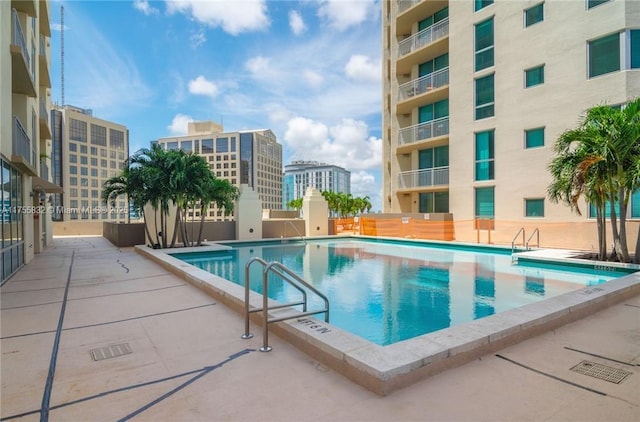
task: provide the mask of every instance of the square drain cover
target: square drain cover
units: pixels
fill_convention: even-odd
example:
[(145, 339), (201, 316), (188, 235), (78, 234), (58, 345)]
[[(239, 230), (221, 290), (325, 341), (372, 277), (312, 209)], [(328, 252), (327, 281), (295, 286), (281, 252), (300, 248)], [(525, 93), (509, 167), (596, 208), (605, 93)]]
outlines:
[(624, 380), (628, 376), (633, 373), (585, 360), (570, 369), (572, 371), (599, 379), (618, 384)]
[(90, 350), (90, 355), (94, 361), (98, 361), (133, 353), (128, 343), (123, 343), (95, 349)]

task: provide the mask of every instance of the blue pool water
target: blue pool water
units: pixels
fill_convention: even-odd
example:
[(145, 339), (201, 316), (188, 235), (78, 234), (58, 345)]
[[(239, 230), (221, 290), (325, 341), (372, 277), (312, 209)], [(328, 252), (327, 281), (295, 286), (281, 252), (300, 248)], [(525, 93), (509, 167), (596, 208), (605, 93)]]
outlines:
[[(281, 262), (326, 295), (330, 302), (330, 323), (380, 345), (386, 345), (487, 316), (588, 286), (595, 285), (626, 274), (608, 271), (602, 272), (571, 267), (564, 269), (512, 265), (510, 251), (455, 246), (441, 246), (431, 247), (409, 242), (341, 238), (317, 240), (229, 244), (234, 247), (230, 251), (182, 253), (173, 256), (237, 284), (244, 285), (245, 263), (253, 257), (259, 257), (268, 262), (275, 261)], [(270, 280), (270, 297), (283, 302), (300, 300), (300, 293), (275, 277)], [(262, 290), (262, 267), (254, 263), (251, 268), (251, 289), (258, 292)], [(321, 309), (322, 302), (311, 297), (309, 309)]]

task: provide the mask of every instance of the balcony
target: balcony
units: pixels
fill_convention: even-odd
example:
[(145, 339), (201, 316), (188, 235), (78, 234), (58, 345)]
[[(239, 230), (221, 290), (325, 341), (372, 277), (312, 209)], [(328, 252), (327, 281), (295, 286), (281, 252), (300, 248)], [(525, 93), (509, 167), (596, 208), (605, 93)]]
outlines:
[(404, 12), (423, 0), (398, 0), (398, 15), (402, 14)]
[[(398, 100), (396, 113), (401, 114), (409, 114), (413, 108), (423, 105), (427, 102), (435, 102), (448, 98), (448, 89), (442, 89), (448, 87), (449, 83), (449, 69), (446, 68), (401, 85), (398, 90)], [(429, 94), (429, 101), (425, 98)]]
[(49, 1), (39, 1), (39, 32), (47, 37), (51, 37), (50, 19), (49, 6)]
[(36, 10), (36, 0), (11, 0), (11, 7), (19, 12), (24, 13), (32, 17), (37, 17)]
[(39, 116), (40, 138), (41, 140), (52, 139), (52, 134), (50, 129), (49, 120), (49, 114), (46, 106), (46, 102), (45, 98), (41, 95), (39, 102)]
[(404, 40), (399, 43), (398, 59), (435, 42), (449, 35), (449, 19), (446, 18)]
[(40, 167), (40, 178), (46, 181), (49, 181), (49, 169), (47, 165), (44, 161), (45, 160), (41, 160)]
[(41, 34), (40, 36), (39, 51), (39, 85), (47, 88), (51, 88), (51, 83), (49, 69), (49, 65), (47, 57), (47, 47), (49, 43), (45, 36)]
[(33, 80), (31, 61), (17, 11), (14, 9), (12, 12), (12, 35), (10, 49), (12, 60), (12, 92), (22, 94), (32, 97), (36, 97), (36, 92)]
[(398, 147), (409, 145), (435, 138), (448, 135), (449, 133), (449, 117), (445, 117), (439, 119), (407, 127), (400, 130), (398, 138)]
[(424, 169), (401, 172), (398, 176), (398, 190), (416, 189), (425, 188), (444, 187), (449, 185), (449, 166), (428, 169)]
[(24, 172), (35, 177), (37, 175), (36, 164), (37, 162), (36, 151), (30, 139), (18, 117), (14, 116), (13, 135), (13, 148), (11, 161)]

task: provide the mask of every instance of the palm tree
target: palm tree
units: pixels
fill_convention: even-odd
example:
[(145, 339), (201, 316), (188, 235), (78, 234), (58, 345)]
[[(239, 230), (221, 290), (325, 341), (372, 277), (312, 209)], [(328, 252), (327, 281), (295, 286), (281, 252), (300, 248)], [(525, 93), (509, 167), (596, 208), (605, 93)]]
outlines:
[(224, 214), (228, 215), (232, 213), (234, 209), (234, 204), (239, 194), (238, 188), (232, 185), (228, 180), (216, 178), (210, 171), (209, 175), (202, 184), (202, 188), (201, 195), (199, 200), (201, 221), (197, 241), (197, 246), (201, 245), (202, 239), (202, 234), (205, 216), (209, 207), (213, 202), (217, 209), (223, 210)]
[(547, 190), (552, 201), (565, 203), (580, 215), (577, 201), (583, 194), (588, 202), (595, 206), (598, 225), (599, 243), (599, 253), (601, 260), (606, 257), (605, 215), (608, 203), (614, 246), (614, 254), (620, 262), (629, 262), (626, 232), (627, 209), (632, 193), (640, 187), (634, 175), (634, 169), (640, 159), (640, 97), (619, 110), (608, 106), (600, 106), (590, 109), (578, 128), (564, 132), (559, 138), (555, 146), (556, 157), (552, 161), (549, 166), (553, 181)]
[(287, 208), (290, 208), (295, 210), (299, 212), (303, 205), (303, 198), (298, 198), (290, 201), (286, 204)]
[[(144, 204), (148, 201), (145, 190), (140, 188), (144, 185), (143, 178), (143, 174), (140, 168), (134, 168), (130, 166), (130, 161), (127, 159), (121, 173), (105, 181), (103, 185), (102, 195), (102, 199), (105, 204), (110, 204), (115, 207), (116, 198), (121, 195), (125, 195), (135, 211), (139, 213), (143, 216), (144, 228), (148, 238), (153, 240), (144, 213)], [(156, 244), (160, 243), (156, 231)]]

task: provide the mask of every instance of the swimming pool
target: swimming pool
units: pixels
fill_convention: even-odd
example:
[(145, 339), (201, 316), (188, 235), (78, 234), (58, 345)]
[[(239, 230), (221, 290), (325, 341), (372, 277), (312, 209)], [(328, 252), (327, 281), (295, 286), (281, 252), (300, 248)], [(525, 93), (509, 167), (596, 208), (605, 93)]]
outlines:
[[(357, 238), (334, 238), (302, 241), (280, 241), (248, 243), (230, 243), (231, 249), (212, 252), (179, 253), (172, 256), (239, 285), (244, 285), (244, 268), (247, 261), (256, 256), (268, 261), (281, 262), (308, 282), (328, 296), (331, 305), (330, 323), (379, 345), (388, 345), (464, 323), (589, 286), (594, 286), (624, 275), (629, 272), (603, 271), (575, 266), (542, 268), (530, 263), (525, 266), (512, 265), (510, 250), (505, 249), (441, 244), (436, 246), (406, 241), (386, 241)], [(300, 293), (274, 277), (270, 282), (270, 298), (284, 302), (298, 300)], [(255, 265), (251, 270), (251, 290), (261, 293), (262, 269)], [(310, 296), (310, 307), (320, 307), (320, 301), (314, 303)]]

